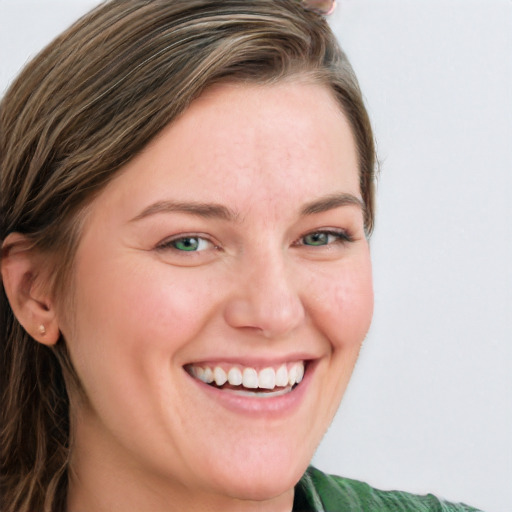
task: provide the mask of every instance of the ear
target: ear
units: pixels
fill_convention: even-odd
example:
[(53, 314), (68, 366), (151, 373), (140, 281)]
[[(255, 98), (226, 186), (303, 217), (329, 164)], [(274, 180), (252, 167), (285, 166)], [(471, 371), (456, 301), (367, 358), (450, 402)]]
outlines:
[(30, 336), (40, 343), (50, 346), (55, 344), (58, 340), (60, 335), (56, 312), (50, 296), (47, 284), (48, 270), (44, 263), (44, 258), (32, 248), (27, 237), (18, 233), (12, 233), (7, 236), (2, 245), (1, 272), (4, 288), (12, 309), (18, 320)]

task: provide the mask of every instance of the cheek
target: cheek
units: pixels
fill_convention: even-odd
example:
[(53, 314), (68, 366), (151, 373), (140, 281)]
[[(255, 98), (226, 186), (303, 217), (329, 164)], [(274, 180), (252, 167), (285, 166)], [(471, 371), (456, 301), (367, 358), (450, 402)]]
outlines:
[(106, 372), (115, 364), (116, 372), (135, 371), (140, 374), (153, 372), (164, 367), (162, 361), (172, 359), (176, 352), (194, 338), (208, 317), (212, 306), (210, 287), (204, 279), (199, 287), (197, 279), (191, 280), (186, 271), (179, 271), (159, 262), (151, 265), (123, 261), (122, 257), (105, 265), (91, 259), (77, 268), (75, 297), (76, 309), (74, 325), (69, 342), (71, 353), (78, 370), (88, 371), (105, 366)]
[(342, 349), (359, 348), (369, 329), (373, 312), (373, 290), (371, 266), (369, 257), (356, 261), (352, 264), (344, 266), (326, 277), (322, 293), (316, 296), (318, 316), (317, 322), (322, 324), (322, 329), (331, 343), (334, 349)]
[(149, 345), (153, 349), (165, 351), (167, 357), (195, 339), (214, 314), (219, 293), (219, 283), (211, 279), (207, 271), (198, 268), (190, 269), (178, 269), (158, 262), (152, 272), (141, 272), (138, 276), (138, 282), (126, 287), (123, 293), (124, 297), (122, 307), (114, 304), (114, 314), (120, 308), (124, 317), (129, 319), (131, 332), (138, 334), (140, 344)]
[(123, 422), (133, 422), (132, 413), (135, 408), (144, 416), (149, 418), (170, 393), (167, 403), (179, 400), (174, 394), (175, 386), (169, 383), (177, 374), (171, 371), (185, 346), (196, 338), (211, 315), (213, 288), (205, 279), (192, 279), (186, 271), (179, 271), (159, 262), (155, 266), (113, 258), (107, 266), (91, 259), (76, 269), (76, 311), (72, 336), (68, 341), (71, 357), (90, 403), (95, 411), (117, 432), (123, 431)]
[[(197, 287), (197, 279), (192, 280), (186, 271), (177, 270), (160, 262), (149, 265), (143, 261), (139, 263), (118, 261), (117, 263), (104, 268), (99, 267), (94, 275), (86, 269), (80, 275), (83, 285), (81, 291), (81, 304), (87, 313), (87, 324), (103, 325), (112, 330), (123, 329), (123, 325), (134, 334), (140, 331), (151, 333), (160, 326), (165, 330), (167, 339), (172, 331), (177, 334), (186, 332), (190, 324), (196, 320), (207, 301), (204, 296), (208, 294), (208, 286)], [(147, 342), (152, 341), (149, 335)]]

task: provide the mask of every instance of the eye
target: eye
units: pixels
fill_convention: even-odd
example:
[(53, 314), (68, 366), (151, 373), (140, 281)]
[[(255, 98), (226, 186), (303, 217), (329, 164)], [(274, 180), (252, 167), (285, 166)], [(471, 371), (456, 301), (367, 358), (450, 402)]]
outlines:
[(198, 236), (181, 236), (183, 237), (176, 238), (169, 240), (165, 241), (158, 246), (158, 249), (172, 249), (176, 251), (183, 252), (199, 252), (204, 251), (213, 247), (212, 242), (202, 237)]
[(302, 245), (314, 247), (331, 245), (336, 243), (340, 243), (349, 242), (353, 241), (352, 237), (345, 231), (329, 230), (323, 230), (310, 233), (301, 238), (298, 245)]

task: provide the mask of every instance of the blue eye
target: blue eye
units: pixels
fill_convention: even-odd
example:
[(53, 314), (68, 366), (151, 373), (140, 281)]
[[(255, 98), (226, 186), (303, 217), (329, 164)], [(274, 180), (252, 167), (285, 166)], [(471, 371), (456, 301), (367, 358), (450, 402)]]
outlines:
[(317, 231), (306, 235), (301, 239), (303, 245), (316, 247), (330, 245), (334, 243), (340, 243), (350, 241), (353, 239), (345, 232), (331, 231)]
[(211, 246), (211, 242), (201, 237), (197, 236), (187, 236), (178, 238), (165, 242), (158, 247), (164, 249), (169, 248), (174, 249), (181, 252), (198, 252), (203, 251), (207, 249)]

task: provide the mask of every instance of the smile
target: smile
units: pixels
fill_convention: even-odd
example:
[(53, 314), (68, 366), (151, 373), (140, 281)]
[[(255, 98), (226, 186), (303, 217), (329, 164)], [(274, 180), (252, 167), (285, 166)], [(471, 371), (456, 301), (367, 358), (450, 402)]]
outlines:
[(304, 376), (305, 366), (304, 360), (291, 363), (285, 363), (275, 367), (266, 367), (259, 370), (254, 368), (240, 365), (217, 365), (213, 366), (193, 364), (186, 367), (187, 372), (194, 378), (202, 382), (225, 391), (244, 396), (273, 397), (287, 394), (297, 385), (301, 382)]

